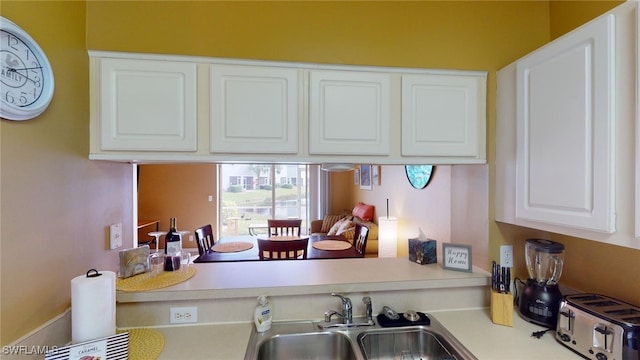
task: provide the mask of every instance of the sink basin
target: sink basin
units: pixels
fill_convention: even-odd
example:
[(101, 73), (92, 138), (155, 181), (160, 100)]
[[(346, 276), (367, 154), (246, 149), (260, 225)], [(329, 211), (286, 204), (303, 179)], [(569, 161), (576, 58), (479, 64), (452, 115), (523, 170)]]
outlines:
[(356, 360), (356, 356), (349, 338), (341, 333), (335, 332), (323, 332), (321, 333), (309, 333), (282, 335), (275, 335), (262, 342), (258, 350), (257, 360), (282, 359), (312, 359), (319, 360), (326, 359), (332, 359)]
[(464, 357), (456, 351), (455, 346), (442, 336), (426, 329), (420, 328), (411, 328), (407, 329), (402, 329), (371, 331), (360, 333), (357, 338), (360, 348), (364, 354), (365, 359), (438, 359), (442, 360), (449, 359), (462, 359)]
[(259, 334), (254, 328), (251, 334), (244, 360), (297, 359), (332, 360), (336, 359), (345, 360), (402, 359), (476, 360), (475, 356), (435, 319), (430, 317), (430, 325), (419, 325), (399, 327), (383, 327), (378, 324), (370, 326), (342, 327), (319, 329), (321, 323), (310, 321), (274, 322), (270, 330)]

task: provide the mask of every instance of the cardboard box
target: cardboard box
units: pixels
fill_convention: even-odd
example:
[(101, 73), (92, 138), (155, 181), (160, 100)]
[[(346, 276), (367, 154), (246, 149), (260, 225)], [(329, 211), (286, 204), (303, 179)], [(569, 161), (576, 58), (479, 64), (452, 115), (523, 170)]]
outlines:
[(408, 239), (409, 259), (410, 261), (415, 262), (419, 264), (428, 264), (437, 263), (437, 244), (436, 240), (415, 238), (413, 239)]
[(127, 278), (139, 274), (147, 272), (149, 269), (148, 258), (150, 253), (150, 249), (148, 245), (146, 245), (136, 248), (126, 249), (119, 252), (120, 266), (119, 276), (122, 278)]

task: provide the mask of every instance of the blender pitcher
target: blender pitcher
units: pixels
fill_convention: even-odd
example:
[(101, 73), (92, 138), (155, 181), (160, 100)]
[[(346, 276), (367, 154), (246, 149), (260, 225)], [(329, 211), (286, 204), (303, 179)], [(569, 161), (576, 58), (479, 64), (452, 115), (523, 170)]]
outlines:
[(525, 246), (526, 264), (530, 278), (540, 284), (551, 285), (557, 284), (562, 273), (564, 257), (564, 246), (558, 243), (542, 239), (528, 239)]

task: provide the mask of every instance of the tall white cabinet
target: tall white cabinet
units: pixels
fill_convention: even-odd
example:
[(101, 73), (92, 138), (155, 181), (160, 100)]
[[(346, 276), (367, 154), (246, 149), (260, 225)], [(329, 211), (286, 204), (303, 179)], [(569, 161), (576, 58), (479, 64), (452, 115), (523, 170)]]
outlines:
[(614, 16), (610, 14), (599, 18), (558, 41), (531, 54), (516, 63), (517, 123), (516, 218), (557, 224), (610, 233), (615, 231), (614, 192), (615, 188), (614, 115), (615, 86), (614, 77), (614, 54), (615, 46)]
[(633, 163), (635, 107), (635, 78), (635, 54), (629, 50), (636, 37), (635, 3), (626, 3), (522, 58), (498, 72), (496, 136), (496, 220), (537, 229), (632, 247), (640, 247), (640, 243), (634, 241)]

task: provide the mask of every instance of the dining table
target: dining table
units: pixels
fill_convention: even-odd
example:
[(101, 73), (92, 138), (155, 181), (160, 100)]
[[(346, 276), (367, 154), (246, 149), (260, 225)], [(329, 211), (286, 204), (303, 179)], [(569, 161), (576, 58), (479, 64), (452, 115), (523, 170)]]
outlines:
[[(209, 249), (192, 262), (197, 263), (247, 261), (260, 261), (259, 256), (258, 244), (257, 239), (261, 236), (241, 235), (239, 236), (230, 236), (221, 238)], [(342, 241), (338, 238), (324, 235), (312, 234), (313, 235), (299, 237), (302, 239), (308, 237), (307, 259), (324, 259), (357, 258), (363, 256), (357, 252), (354, 246), (342, 246), (335, 249), (327, 250), (318, 248), (321, 242), (326, 243), (325, 240)], [(271, 239), (272, 241), (287, 240), (291, 240), (294, 238), (288, 238), (276, 237)], [(262, 235), (263, 238), (268, 235)]]

